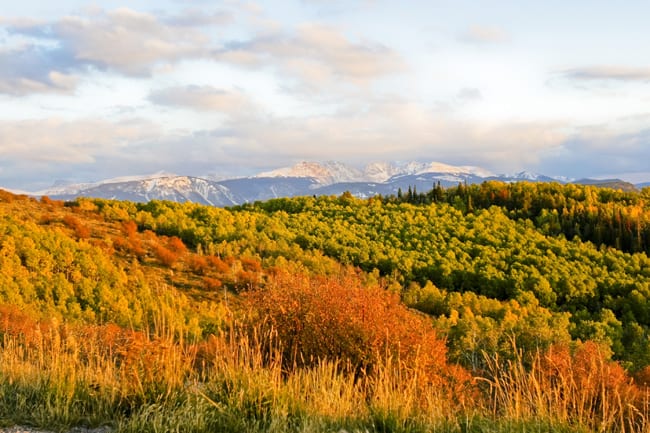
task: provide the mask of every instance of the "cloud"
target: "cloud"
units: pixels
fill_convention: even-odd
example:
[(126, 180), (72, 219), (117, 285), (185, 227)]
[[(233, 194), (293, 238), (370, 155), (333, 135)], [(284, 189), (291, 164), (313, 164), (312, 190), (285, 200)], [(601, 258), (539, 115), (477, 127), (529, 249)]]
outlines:
[[(68, 16), (49, 22), (22, 19), (4, 20), (5, 29), (9, 35), (29, 38), (34, 41), (31, 45), (13, 49), (10, 55), (0, 59), (4, 67), (0, 77), (5, 82), (0, 84), (0, 91), (15, 94), (60, 90), (61, 81), (51, 77), (50, 72), (62, 74), (85, 73), (89, 67), (112, 71), (131, 76), (149, 76), (159, 64), (171, 64), (187, 58), (208, 57), (210, 41), (207, 35), (198, 28), (211, 24), (226, 23), (229, 19), (226, 14), (218, 12), (199, 15), (195, 10), (188, 10), (178, 15), (167, 17), (166, 21), (156, 16), (126, 8), (120, 8), (110, 11), (97, 10), (84, 16)], [(17, 83), (20, 90), (12, 93), (7, 90)], [(67, 85), (72, 84), (71, 80), (66, 80)]]
[(620, 66), (589, 66), (570, 69), (565, 70), (560, 72), (560, 75), (571, 80), (608, 80), (634, 82), (646, 82), (650, 81), (650, 68), (639, 68)]
[(611, 124), (605, 124), (585, 126), (577, 128), (568, 136), (562, 145), (543, 155), (539, 167), (540, 171), (550, 174), (560, 174), (578, 178), (583, 177), (597, 177), (607, 173), (624, 173), (647, 172), (647, 162), (650, 158), (650, 128), (643, 127), (635, 129), (621, 130), (621, 124), (616, 121)]
[(365, 86), (377, 79), (406, 70), (406, 65), (402, 57), (387, 46), (367, 40), (351, 40), (335, 27), (314, 23), (306, 23), (289, 30), (283, 30), (276, 24), (270, 27), (258, 18), (251, 21), (255, 35), (250, 39), (218, 45), (213, 39), (214, 33), (232, 22), (233, 16), (224, 11), (206, 12), (196, 9), (187, 9), (175, 15), (156, 15), (137, 11), (125, 7), (112, 10), (88, 9), (84, 15), (72, 15), (49, 21), (38, 21), (26, 19), (5, 19), (1, 23), (10, 36), (30, 41), (28, 45), (13, 48), (0, 53), (0, 92), (16, 95), (45, 92), (71, 92), (82, 78), (93, 68), (134, 77), (149, 77), (162, 66), (169, 66), (186, 59), (210, 59), (231, 65), (259, 70), (267, 68), (275, 72), (283, 87), (319, 90), (324, 86), (340, 85)]
[(112, 122), (94, 119), (90, 119), (75, 121), (66, 121), (55, 118), (0, 122), (0, 158), (7, 160), (19, 160), (25, 162), (49, 164), (64, 164), (95, 163), (100, 156), (111, 154), (120, 153), (132, 143), (151, 138), (155, 135), (156, 128), (150, 122), (142, 121), (134, 121)]
[(38, 45), (30, 44), (25, 44), (20, 46), (8, 48), (0, 52), (0, 93), (18, 96), (34, 93), (59, 93), (68, 94), (73, 92), (77, 85), (79, 78), (73, 71), (74, 67), (74, 61), (65, 51), (58, 49), (51, 50)]
[[(650, 158), (650, 128), (621, 132), (617, 125), (598, 125), (573, 129), (565, 122), (480, 122), (442, 114), (419, 104), (395, 98), (376, 101), (363, 108), (351, 104), (336, 113), (297, 117), (233, 112), (217, 127), (211, 130), (169, 131), (156, 124), (139, 119), (117, 122), (94, 119), (71, 121), (52, 119), (0, 122), (0, 185), (28, 190), (47, 187), (56, 179), (73, 177), (77, 181), (99, 180), (120, 175), (153, 173), (162, 170), (183, 174), (199, 175), (215, 172), (223, 176), (250, 175), (257, 171), (282, 166), (297, 160), (334, 160), (363, 164), (371, 160), (436, 160), (459, 165), (478, 165), (495, 172), (509, 172), (526, 169), (552, 175), (591, 177), (608, 173), (629, 173), (647, 171), (647, 162)], [(183, 98), (192, 96), (198, 89), (173, 89), (160, 94), (170, 99), (169, 103), (195, 105), (196, 101), (185, 102)], [(210, 88), (208, 93), (224, 96), (238, 93)], [(181, 96), (177, 102), (177, 90)]]
[(160, 63), (172, 63), (185, 58), (200, 57), (208, 45), (208, 38), (201, 32), (184, 27), (172, 26), (162, 23), (153, 15), (137, 12), (127, 8), (120, 8), (92, 19), (75, 16), (66, 17), (58, 21), (53, 27), (55, 33), (63, 45), (72, 52), (77, 60), (90, 63), (98, 67), (117, 71), (130, 76), (149, 76), (153, 67)]
[(149, 96), (149, 100), (156, 104), (175, 107), (188, 108), (201, 111), (215, 111), (227, 113), (237, 112), (245, 108), (251, 108), (252, 104), (248, 97), (239, 91), (229, 91), (216, 88), (209, 86), (193, 86), (187, 86), (171, 87), (157, 90), (152, 92)]
[(400, 99), (377, 102), (369, 107), (349, 107), (334, 114), (305, 117), (231, 119), (226, 125), (227, 135), (220, 129), (220, 143), (229, 158), (240, 158), (234, 162), (249, 165), (255, 160), (265, 162), (267, 167), (284, 164), (288, 161), (299, 159), (328, 160), (332, 159), (363, 163), (371, 159), (401, 160), (414, 159), (433, 159), (452, 163), (482, 165), (495, 171), (509, 171), (538, 164), (543, 153), (561, 146), (567, 137), (563, 130), (566, 125), (558, 122), (536, 122), (480, 123), (442, 115), (421, 105)]
[[(298, 159), (321, 160), (338, 160), (362, 164), (372, 160), (437, 160), (453, 164), (478, 165), (494, 171), (511, 171), (541, 164), (544, 155), (561, 147), (567, 139), (563, 124), (527, 122), (503, 123), (479, 123), (443, 115), (425, 106), (397, 98), (378, 101), (361, 106), (349, 105), (335, 113), (307, 116), (275, 116), (260, 112), (234, 111), (222, 121), (221, 125), (210, 130), (170, 131), (157, 124), (142, 120), (116, 122), (94, 119), (71, 121), (51, 119), (0, 122), (0, 160), (5, 164), (0, 175), (0, 185), (28, 190), (47, 187), (56, 179), (74, 176), (77, 181), (97, 180), (122, 175), (156, 172), (162, 170), (184, 174), (200, 175), (217, 172), (223, 175), (249, 175), (258, 170), (281, 166)], [(159, 98), (168, 99), (167, 103), (193, 107), (205, 103), (208, 107), (229, 108), (229, 104), (218, 98), (238, 94), (210, 88), (209, 93), (218, 101), (198, 102), (194, 99), (197, 89), (173, 88), (160, 92)]]
[(509, 35), (502, 29), (497, 27), (474, 25), (467, 29), (464, 33), (460, 35), (459, 40), (462, 42), (473, 44), (492, 44), (505, 42), (509, 39)]
[(405, 62), (398, 53), (383, 45), (368, 41), (351, 41), (335, 28), (326, 25), (309, 23), (301, 25), (292, 33), (276, 33), (258, 36), (243, 42), (232, 42), (216, 53), (217, 59), (246, 67), (257, 67), (264, 65), (274, 68), (280, 74), (289, 75), (310, 86), (318, 86), (343, 81), (356, 85), (365, 85), (376, 79), (405, 70)]
[(168, 17), (164, 20), (166, 24), (183, 27), (199, 27), (217, 25), (215, 26), (230, 24), (233, 20), (233, 16), (229, 12), (223, 11), (206, 12), (205, 10), (196, 8), (188, 8), (177, 14)]

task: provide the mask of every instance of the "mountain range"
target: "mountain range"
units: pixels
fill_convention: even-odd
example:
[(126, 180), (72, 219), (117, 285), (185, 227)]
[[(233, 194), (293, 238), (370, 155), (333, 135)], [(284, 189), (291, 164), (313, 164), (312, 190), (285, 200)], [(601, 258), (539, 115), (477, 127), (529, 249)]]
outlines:
[[(479, 167), (469, 166), (455, 166), (437, 162), (409, 162), (405, 163), (387, 162), (378, 162), (367, 165), (364, 169), (359, 169), (340, 162), (329, 161), (325, 162), (301, 162), (293, 166), (266, 172), (250, 177), (219, 180), (204, 177), (182, 176), (166, 173), (144, 176), (116, 178), (94, 183), (74, 184), (58, 184), (46, 190), (30, 194), (36, 196), (46, 195), (53, 199), (70, 200), (80, 196), (144, 202), (155, 199), (182, 202), (193, 202), (216, 206), (229, 206), (273, 198), (306, 195), (339, 195), (347, 191), (358, 197), (365, 198), (380, 194), (385, 195), (397, 194), (399, 190), (406, 191), (409, 187), (421, 192), (427, 191), (439, 182), (444, 187), (455, 186), (460, 183), (471, 184), (481, 183), (488, 180), (498, 180), (506, 182), (528, 181), (566, 183), (575, 181), (564, 178), (558, 178), (527, 172), (498, 175)], [(603, 180), (583, 179), (574, 183), (602, 185), (633, 191), (637, 186), (617, 179)]]

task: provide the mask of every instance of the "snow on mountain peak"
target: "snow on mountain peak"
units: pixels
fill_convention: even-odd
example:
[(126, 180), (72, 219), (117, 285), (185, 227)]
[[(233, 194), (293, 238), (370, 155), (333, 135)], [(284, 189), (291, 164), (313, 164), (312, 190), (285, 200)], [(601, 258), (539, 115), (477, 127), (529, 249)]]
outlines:
[(384, 182), (390, 178), (400, 173), (400, 169), (395, 165), (391, 163), (387, 162), (374, 162), (369, 164), (364, 168), (363, 175), (364, 179), (373, 182)]
[(412, 175), (430, 173), (461, 174), (471, 174), (481, 177), (495, 176), (492, 172), (475, 166), (454, 166), (438, 162), (408, 162), (404, 163), (394, 162), (374, 162), (369, 164), (361, 171), (340, 162), (330, 161), (322, 163), (304, 161), (294, 165), (258, 174), (253, 177), (310, 177), (316, 179), (321, 185), (328, 185), (341, 182), (384, 182), (395, 176)]
[(488, 170), (474, 166), (455, 166), (435, 161), (431, 162), (417, 162), (413, 161), (413, 162), (391, 165), (392, 171), (391, 177), (397, 175), (414, 175), (430, 173), (439, 173), (452, 175), (467, 174), (475, 175), (481, 177), (487, 177), (494, 176), (494, 174)]
[(474, 166), (455, 166), (438, 162), (430, 162), (432, 163), (427, 163), (415, 174), (428, 173), (437, 173), (460, 174), (470, 174), (482, 177), (489, 177), (494, 175), (494, 173), (480, 167)]
[(77, 194), (81, 191), (105, 185), (141, 181), (149, 181), (153, 179), (164, 178), (171, 178), (177, 175), (167, 172), (161, 171), (147, 175), (142, 175), (124, 176), (107, 179), (95, 182), (81, 183), (72, 183), (60, 180), (56, 181), (52, 187), (32, 193), (35, 195), (72, 195)]
[(362, 174), (356, 169), (339, 162), (331, 161), (322, 163), (303, 161), (292, 166), (261, 173), (255, 176), (256, 178), (269, 177), (308, 177), (316, 179), (320, 184), (327, 185), (342, 182), (351, 182), (361, 180)]
[(502, 177), (509, 179), (521, 179), (525, 180), (536, 181), (540, 178), (540, 174), (527, 171), (521, 171), (521, 172), (506, 174), (502, 175)]

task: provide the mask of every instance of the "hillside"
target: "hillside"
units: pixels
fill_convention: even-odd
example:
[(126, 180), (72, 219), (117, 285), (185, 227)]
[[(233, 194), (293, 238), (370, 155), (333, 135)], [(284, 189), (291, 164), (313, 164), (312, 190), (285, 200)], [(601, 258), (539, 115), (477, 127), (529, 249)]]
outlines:
[(129, 202), (87, 198), (66, 202), (0, 193), (0, 332), (4, 338), (0, 366), (0, 418), (4, 424), (22, 423), (59, 428), (108, 424), (119, 431), (156, 431), (157, 426), (205, 431), (463, 431), (469, 427), (497, 431), (602, 431), (646, 431), (647, 381), (650, 376), (650, 311), (650, 261), (647, 255), (650, 214), (645, 193), (627, 193), (576, 185), (489, 182), (362, 200), (351, 195), (281, 198), (227, 209), (172, 201)]

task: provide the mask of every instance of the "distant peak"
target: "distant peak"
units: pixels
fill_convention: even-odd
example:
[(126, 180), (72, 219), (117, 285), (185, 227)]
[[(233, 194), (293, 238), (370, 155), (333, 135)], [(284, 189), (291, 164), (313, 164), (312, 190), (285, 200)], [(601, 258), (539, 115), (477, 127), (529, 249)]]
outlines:
[(341, 182), (360, 181), (363, 175), (356, 169), (340, 162), (333, 161), (329, 161), (322, 163), (316, 162), (302, 161), (290, 167), (285, 167), (270, 171), (261, 173), (255, 176), (256, 178), (267, 177), (289, 177), (312, 178), (316, 179), (320, 183), (326, 185)]
[(341, 182), (384, 182), (395, 176), (413, 175), (431, 173), (456, 174), (468, 174), (483, 177), (495, 176), (488, 170), (474, 166), (455, 166), (439, 162), (419, 162), (415, 161), (405, 162), (387, 162), (381, 161), (369, 163), (362, 171), (337, 161), (315, 162), (301, 161), (295, 165), (261, 173), (253, 177), (308, 177), (316, 179), (320, 183), (326, 185)]

